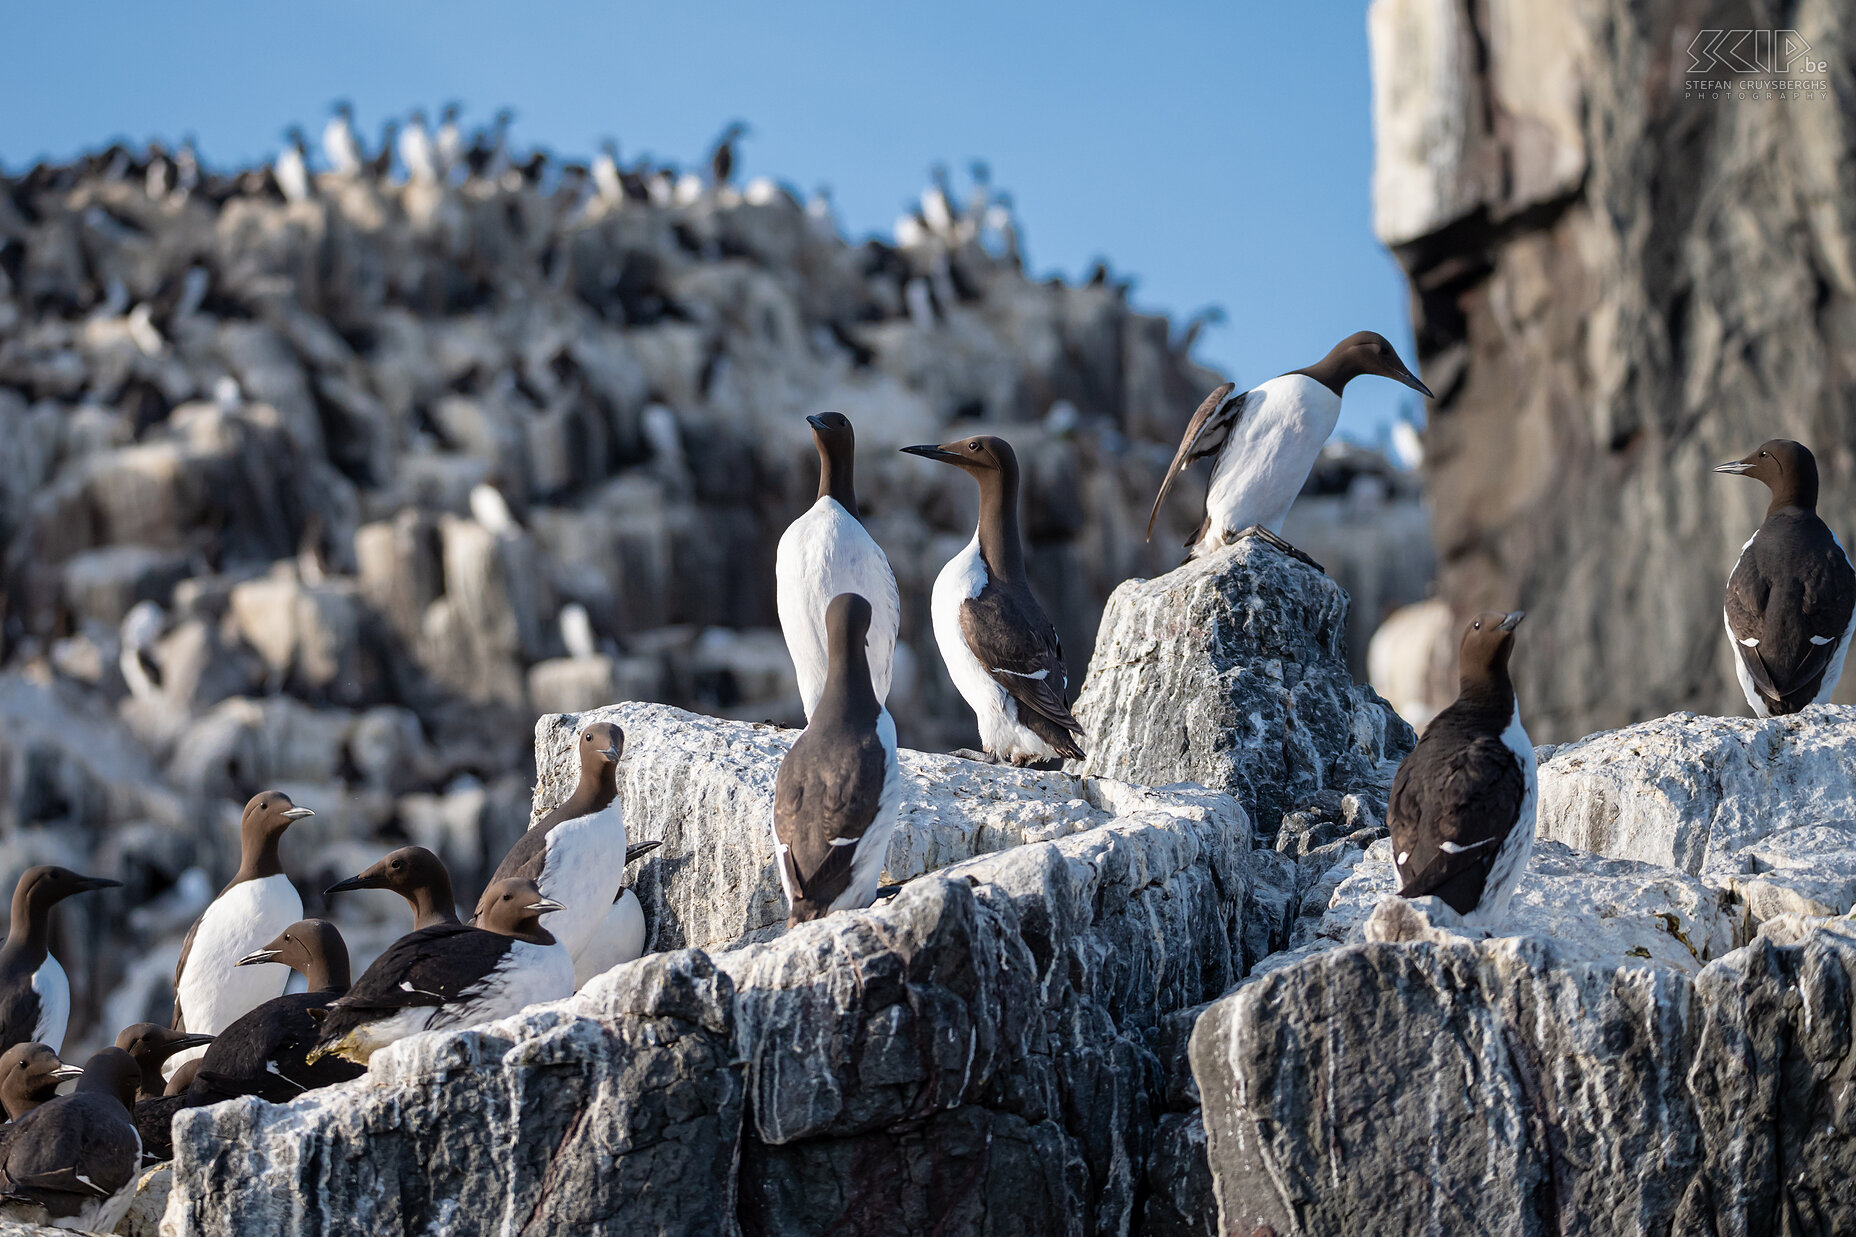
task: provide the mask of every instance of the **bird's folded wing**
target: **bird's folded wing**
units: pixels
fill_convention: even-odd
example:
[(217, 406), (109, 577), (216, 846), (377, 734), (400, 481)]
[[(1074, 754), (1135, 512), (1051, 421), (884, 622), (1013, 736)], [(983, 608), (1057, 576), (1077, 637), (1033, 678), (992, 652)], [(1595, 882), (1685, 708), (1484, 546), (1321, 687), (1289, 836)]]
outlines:
[(869, 743), (846, 752), (829, 766), (815, 766), (809, 774), (782, 775), (776, 779), (775, 831), (784, 848), (782, 856), (792, 888), (812, 903), (830, 904), (849, 884), (859, 841), (876, 816), (886, 770), (886, 756), (879, 743)]
[(191, 926), (184, 940), (176, 966), (174, 976), (174, 998), (171, 1025), (172, 1029), (179, 1031), (185, 1030), (184, 1019), (180, 993), (180, 984), (191, 950), (204, 915), (203, 913)]
[(1042, 615), (1027, 615), (1004, 590), (989, 587), (961, 603), (960, 618), (962, 634), (970, 651), (992, 677), (1022, 706), (1073, 733), (1082, 734), (1082, 728), (1071, 712), (1066, 701), (1067, 675), (1060, 642), (1054, 629)]
[(1243, 415), (1249, 392), (1238, 393), (1234, 383), (1226, 383), (1213, 390), (1200, 405), (1187, 425), (1176, 453), (1163, 479), (1152, 508), (1146, 536), (1149, 541), (1160, 509), (1177, 479), (1192, 462), (1222, 449), (1232, 427)]
[(1483, 737), (1429, 760), (1407, 761), (1396, 778), (1388, 812), (1403, 897), (1417, 897), (1446, 892), (1465, 882), (1479, 889), (1511, 827), (1515, 825), (1525, 793), (1525, 775), (1515, 754), (1499, 738)]
[(447, 1003), (481, 979), (507, 944), (500, 936), (472, 927), (446, 924), (423, 929), (398, 938), (333, 1006), (351, 1010), (394, 1010)]

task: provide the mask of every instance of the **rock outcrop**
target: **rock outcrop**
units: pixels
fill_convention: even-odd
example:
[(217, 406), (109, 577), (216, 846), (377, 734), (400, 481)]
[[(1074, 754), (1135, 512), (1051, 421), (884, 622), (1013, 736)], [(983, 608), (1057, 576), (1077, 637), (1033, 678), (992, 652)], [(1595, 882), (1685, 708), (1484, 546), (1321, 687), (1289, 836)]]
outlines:
[[(1424, 469), (1444, 595), (1459, 613), (1522, 606), (1533, 615), (1513, 667), (1534, 737), (1557, 741), (1680, 709), (1745, 713), (1719, 616), (1724, 581), (1767, 501), (1762, 486), (1708, 474), (1770, 437), (1794, 437), (1815, 449), (1823, 479), (1822, 514), (1848, 540), (1856, 530), (1856, 379), (1844, 359), (1856, 349), (1856, 102), (1848, 86), (1856, 56), (1847, 15), (1833, 2), (1640, 5), (1618, 0), (1542, 5), (1526, 0), (1375, 0), (1370, 12), (1376, 142), (1375, 225), (1410, 279), (1419, 364), (1438, 400), (1428, 406)], [(1782, 40), (1784, 64), (1735, 64), (1735, 41)], [(1856, 700), (1856, 679), (1837, 698)]]
[[(1053, 837), (936, 868), (868, 911), (837, 914), (758, 944), (654, 954), (600, 977), (574, 998), (480, 1029), (415, 1037), (378, 1054), (367, 1078), (279, 1107), (243, 1100), (189, 1113), (176, 1122), (175, 1187), (164, 1228), (173, 1237), (237, 1230), (320, 1235), (357, 1222), (369, 1231), (763, 1233), (893, 1232), (942, 1224), (962, 1232), (1091, 1234), (1134, 1231), (1156, 1152), (1155, 1112), (1165, 1107), (1167, 1023), (1235, 983), (1250, 829), (1231, 797), (1187, 788), (1166, 795), (1104, 781), (1078, 782), (1079, 802), (1058, 800)], [(628, 706), (627, 797), (648, 829), (673, 818), (650, 909), (671, 908), (683, 933), (741, 934), (753, 919), (699, 920), (686, 910), (703, 897), (759, 911), (752, 884), (772, 880), (767, 832), (773, 769), (790, 732), (711, 722), (713, 750), (747, 772), (735, 783), (708, 765), (633, 798), (634, 783), (696, 753), (690, 735), (704, 724), (658, 707)], [(1033, 796), (1000, 794), (1027, 773), (986, 769), (996, 788), (954, 778), (909, 792), (925, 802), (904, 815), (889, 874), (1010, 839), (961, 822), (1028, 814)], [(687, 863), (699, 829), (716, 862)], [(1095, 811), (1072, 832), (1062, 814)], [(641, 767), (656, 740), (663, 765)]]

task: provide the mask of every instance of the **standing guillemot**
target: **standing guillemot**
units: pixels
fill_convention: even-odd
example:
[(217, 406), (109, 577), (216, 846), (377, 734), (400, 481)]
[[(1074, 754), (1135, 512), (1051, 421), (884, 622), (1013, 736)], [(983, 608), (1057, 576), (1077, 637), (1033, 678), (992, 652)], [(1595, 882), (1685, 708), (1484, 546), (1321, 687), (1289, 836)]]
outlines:
[(127, 1052), (110, 1046), (88, 1058), (74, 1093), (54, 1098), (22, 1116), (0, 1156), (0, 1197), (16, 1218), (92, 1232), (112, 1232), (132, 1201), (141, 1155), (140, 1140), (130, 1113), (141, 1071)]
[(621, 892), (628, 846), (622, 806), (617, 793), (617, 772), (624, 745), (622, 728), (612, 723), (592, 723), (582, 731), (577, 745), (581, 771), (574, 790), (516, 841), (493, 874), (491, 883), (513, 878), (533, 880), (542, 895), (563, 907), (549, 927), (573, 957), (588, 948)]
[[(574, 958), (576, 991), (593, 977), (624, 963), (635, 960), (644, 954), (647, 935), (647, 926), (641, 904), (635, 892), (629, 887), (622, 890), (592, 938)], [(627, 865), (662, 846), (661, 841), (651, 840), (628, 845), (626, 855)]]
[(27, 869), (20, 877), (14, 893), (8, 935), (0, 950), (0, 1051), (22, 1043), (39, 1042), (61, 1051), (70, 1009), (69, 981), (60, 963), (49, 954), (50, 911), (65, 898), (81, 892), (119, 886), (121, 881), (83, 876), (58, 866), (40, 866)]
[(1240, 394), (1232, 382), (1217, 387), (1194, 412), (1156, 496), (1146, 535), (1150, 541), (1157, 514), (1181, 473), (1195, 460), (1216, 455), (1203, 522), (1189, 543), (1193, 559), (1245, 537), (1254, 536), (1318, 568), (1317, 564), (1279, 537), (1287, 515), (1338, 420), (1345, 385), (1356, 376), (1386, 376), (1432, 399), (1432, 392), (1409, 370), (1390, 343), (1377, 333), (1364, 331), (1342, 340), (1317, 364), (1276, 377)]
[[(237, 968), (237, 961), (270, 940), (303, 916), (301, 897), (283, 871), (278, 853), (281, 837), (294, 821), (315, 815), (309, 808), (295, 807), (288, 796), (275, 790), (255, 794), (246, 804), (241, 817), (241, 862), (236, 874), (192, 926), (183, 945), (175, 976), (175, 1000), (172, 1023), (174, 1029), (214, 1034), (257, 1005), (282, 993), (288, 975)], [(200, 1054), (195, 1049), (170, 1059), (169, 1075), (182, 1062)]]
[(543, 896), (532, 880), (512, 878), (492, 882), (477, 907), (477, 926), (443, 925), (412, 932), (390, 946), (345, 994), (320, 1011), (320, 1036), (305, 1060), (312, 1066), (330, 1055), (365, 1065), (373, 1053), (401, 1038), (424, 1031), (476, 1025), (516, 1013), (532, 1004), (564, 998), (574, 991), (573, 962), (566, 948), (539, 924), (540, 915), (561, 909), (560, 904)]
[(1733, 647), (1737, 677), (1750, 706), (1760, 718), (1794, 713), (1810, 704), (1828, 702), (1839, 681), (1856, 616), (1856, 573), (1834, 532), (1815, 514), (1819, 485), (1815, 458), (1805, 446), (1789, 440), (1770, 440), (1746, 458), (1717, 466), (1716, 472), (1754, 477), (1768, 486), (1772, 497), (1761, 525), (1745, 545), (1727, 583), (1723, 619)]
[(900, 783), (894, 722), (873, 693), (866, 658), (866, 635), (872, 608), (863, 596), (842, 593), (832, 599), (826, 613), (829, 671), (812, 718), (781, 762), (776, 777), (773, 823), (779, 876), (789, 902), (789, 928), (833, 911), (868, 907), (874, 899), (896, 818)]
[(1524, 614), (1479, 614), (1466, 629), (1460, 647), (1460, 691), (1457, 700), (1437, 715), (1396, 773), (1386, 815), (1403, 897), (1437, 896), (1475, 925), (1498, 926), (1533, 849), (1537, 794), (1535, 751), (1522, 725), (1508, 668), (1514, 631)]
[(164, 1063), (177, 1052), (193, 1047), (202, 1047), (213, 1042), (213, 1036), (174, 1031), (151, 1022), (141, 1022), (124, 1028), (116, 1038), (115, 1046), (129, 1053), (141, 1070), (137, 1101), (159, 1098), (164, 1094), (166, 1083), (162, 1070)]
[(890, 686), (900, 613), (898, 585), (887, 557), (861, 523), (853, 481), (854, 435), (850, 421), (837, 412), (808, 416), (820, 461), (820, 480), (815, 504), (789, 526), (779, 541), (776, 558), (777, 609), (782, 630), (796, 673), (805, 716), (810, 719), (827, 674), (825, 611), (832, 599), (843, 592), (863, 595), (871, 607), (868, 660), (877, 702), (885, 703)]
[(273, 1103), (284, 1103), (304, 1092), (350, 1080), (365, 1072), (364, 1067), (332, 1056), (309, 1065), (307, 1057), (320, 1036), (321, 1027), (308, 1011), (328, 1007), (350, 989), (350, 961), (345, 942), (333, 923), (312, 918), (292, 925), (269, 944), (240, 960), (241, 967), (281, 963), (305, 977), (305, 992), (284, 994), (258, 1006), (222, 1031), (202, 1058), (196, 1079), (187, 1096), (195, 1105), (243, 1095), (255, 1095)]
[(1082, 758), (1083, 752), (1075, 738), (1084, 732), (1067, 705), (1067, 672), (1058, 635), (1028, 587), (1018, 523), (1019, 468), (1011, 445), (995, 436), (981, 436), (946, 444), (904, 447), (902, 451), (955, 465), (972, 475), (980, 488), (980, 511), (975, 538), (941, 570), (932, 592), (931, 611), (937, 644), (954, 683), (975, 713), (986, 756), (1020, 765), (1055, 758)]
[(357, 875), (338, 882), (324, 891), (326, 897), (339, 892), (363, 889), (387, 889), (399, 894), (408, 902), (415, 914), (414, 930), (445, 924), (460, 923), (447, 867), (435, 853), (421, 846), (408, 846), (390, 853)]

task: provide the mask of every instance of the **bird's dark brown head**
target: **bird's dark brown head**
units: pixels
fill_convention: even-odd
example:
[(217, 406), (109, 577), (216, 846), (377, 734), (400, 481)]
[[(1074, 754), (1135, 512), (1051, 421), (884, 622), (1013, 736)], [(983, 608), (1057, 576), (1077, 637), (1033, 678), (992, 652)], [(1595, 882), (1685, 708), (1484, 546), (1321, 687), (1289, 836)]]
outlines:
[(119, 887), (122, 882), (106, 878), (85, 876), (56, 865), (43, 865), (28, 869), (22, 874), (16, 887), (15, 905), (31, 909), (48, 908), (75, 894), (106, 888)]
[(347, 956), (345, 943), (334, 925), (326, 920), (306, 919), (294, 923), (266, 945), (238, 959), (234, 965), (243, 966), (276, 963), (285, 965), (307, 977), (321, 965), (338, 954), (345, 961)]
[(115, 1041), (115, 1046), (124, 1050), (142, 1066), (158, 1066), (176, 1053), (191, 1047), (203, 1046), (212, 1042), (214, 1036), (177, 1031), (150, 1021), (130, 1025), (121, 1031)]
[(473, 921), (476, 927), (503, 935), (532, 939), (546, 935), (541, 928), (540, 915), (563, 909), (562, 904), (544, 897), (534, 881), (526, 878), (507, 878), (490, 884), (477, 905)]
[(391, 852), (355, 876), (343, 880), (325, 889), (325, 896), (338, 892), (366, 889), (386, 889), (408, 897), (414, 889), (431, 886), (441, 876), (448, 883), (448, 873), (439, 857), (427, 848), (419, 846), (407, 846)]
[(623, 757), (624, 735), (621, 727), (614, 723), (601, 722), (590, 724), (582, 729), (578, 743), (581, 764), (584, 771), (591, 772), (602, 770), (604, 766), (615, 764)]
[(26, 1111), (53, 1098), (60, 1082), (81, 1076), (82, 1068), (64, 1065), (50, 1046), (40, 1043), (20, 1043), (0, 1055), (0, 1100), (10, 1117), (16, 1120)]
[(1418, 392), (1428, 398), (1434, 398), (1429, 388), (1413, 374), (1389, 341), (1376, 332), (1362, 331), (1349, 336), (1334, 347), (1322, 361), (1302, 372), (1322, 382), (1338, 394), (1343, 392), (1347, 383), (1356, 377), (1366, 375), (1387, 377)]
[(141, 1079), (141, 1069), (129, 1052), (113, 1046), (98, 1051), (87, 1060), (77, 1087), (77, 1092), (109, 1095), (118, 1099), (125, 1108), (132, 1111)]
[(1745, 457), (1719, 465), (1713, 470), (1718, 473), (1751, 477), (1764, 483), (1772, 493), (1770, 510), (1793, 506), (1814, 510), (1817, 502), (1819, 481), (1814, 455), (1806, 446), (1791, 440), (1773, 438)]
[(978, 435), (935, 445), (918, 445), (901, 448), (903, 452), (955, 465), (978, 477), (992, 472), (1016, 479), (1018, 469), (1015, 454), (1010, 444), (1001, 438), (989, 435)]
[(1459, 666), (1463, 691), (1497, 682), (1508, 682), (1508, 667), (1514, 641), (1514, 631), (1525, 616), (1523, 611), (1509, 613), (1487, 612), (1476, 615), (1465, 629), (1460, 646)]
[(833, 411), (808, 416), (807, 420), (822, 454), (829, 450), (848, 454), (854, 446), (854, 434), (851, 422), (844, 414)]
[(278, 838), (297, 820), (313, 816), (313, 810), (294, 805), (289, 796), (281, 791), (267, 790), (254, 795), (246, 804), (241, 817), (241, 834), (248, 839)]

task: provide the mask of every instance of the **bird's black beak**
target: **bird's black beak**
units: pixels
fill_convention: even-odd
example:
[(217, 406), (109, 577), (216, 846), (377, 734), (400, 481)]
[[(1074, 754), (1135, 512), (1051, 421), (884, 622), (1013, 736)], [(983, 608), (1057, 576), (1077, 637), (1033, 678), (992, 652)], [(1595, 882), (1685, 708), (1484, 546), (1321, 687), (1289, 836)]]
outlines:
[(528, 905), (525, 909), (538, 914), (558, 911), (566, 908), (558, 901), (544, 897), (535, 902)]
[(1516, 611), (1507, 614), (1499, 625), (1499, 630), (1510, 632), (1516, 629), (1525, 616), (1525, 611)]
[(287, 821), (292, 821), (314, 816), (313, 810), (302, 807), (293, 807), (280, 814)]
[(662, 842), (657, 840), (651, 840), (628, 845), (625, 858), (625, 864), (630, 864), (662, 846)]
[(260, 949), (246, 955), (237, 960), (234, 965), (239, 966), (256, 965), (274, 961), (282, 951), (269, 949)]
[(383, 877), (361, 874), (342, 880), (324, 890), (324, 897), (340, 892), (383, 887)]
[(610, 746), (600, 753), (610, 760), (616, 762), (622, 758), (622, 748), (617, 746)]
[(50, 1072), (50, 1077), (60, 1080), (67, 1080), (81, 1077), (83, 1073), (83, 1068), (73, 1065), (61, 1065), (56, 1069)]
[(806, 417), (807, 422), (814, 430), (822, 432), (827, 428), (823, 422), (821, 415), (813, 414)]
[(1753, 465), (1743, 459), (1724, 463), (1715, 467), (1713, 471), (1720, 474), (1735, 475), (1743, 475), (1750, 471)]
[(77, 883), (77, 892), (84, 892), (117, 887), (121, 887), (123, 882), (113, 879), (97, 877), (80, 877)]
[(214, 1041), (214, 1035), (186, 1033), (177, 1035), (165, 1042), (163, 1046), (170, 1054), (194, 1047), (209, 1045)]
[(963, 463), (965, 457), (934, 444), (908, 446), (901, 448), (901, 452), (920, 456), (927, 459), (952, 463)]

